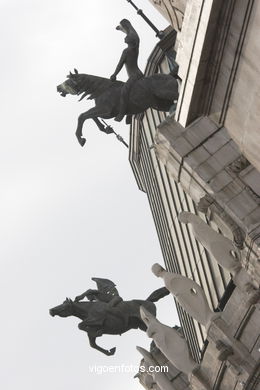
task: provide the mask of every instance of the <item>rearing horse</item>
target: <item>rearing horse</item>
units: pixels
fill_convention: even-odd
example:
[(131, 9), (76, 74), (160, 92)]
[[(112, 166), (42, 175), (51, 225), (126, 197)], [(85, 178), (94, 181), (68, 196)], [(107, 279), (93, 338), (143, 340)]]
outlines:
[[(105, 128), (98, 118), (108, 119), (116, 117), (119, 113), (121, 90), (125, 83), (121, 81), (112, 81), (109, 79), (87, 74), (79, 74), (75, 68), (75, 74), (70, 73), (67, 77), (68, 79), (57, 87), (57, 91), (64, 97), (68, 94), (77, 95), (82, 95), (80, 100), (89, 95), (88, 99), (94, 99), (96, 105), (92, 108), (80, 115), (78, 119), (78, 125), (76, 131), (76, 136), (81, 146), (84, 146), (86, 139), (82, 137), (82, 128), (86, 119), (93, 119), (101, 131), (112, 133), (111, 128)], [(178, 83), (173, 74), (157, 74), (142, 78), (136, 81), (131, 89), (126, 111), (127, 119), (132, 115), (144, 112), (147, 108), (153, 108), (160, 111), (169, 111), (174, 102), (178, 97)]]

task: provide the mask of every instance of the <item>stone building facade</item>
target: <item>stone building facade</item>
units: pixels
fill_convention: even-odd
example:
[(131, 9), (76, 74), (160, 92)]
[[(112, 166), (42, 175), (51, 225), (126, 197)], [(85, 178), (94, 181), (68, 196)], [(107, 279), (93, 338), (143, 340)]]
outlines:
[(177, 31), (181, 31), (186, 5), (187, 0), (150, 0), (150, 1), (157, 9), (167, 20), (172, 27)]
[[(229, 274), (223, 270), (213, 261), (211, 257), (194, 238), (188, 226), (183, 226), (178, 219), (178, 214), (182, 211), (198, 212), (198, 208), (193, 200), (183, 189), (180, 183), (172, 179), (167, 168), (157, 157), (154, 144), (158, 127), (166, 118), (164, 113), (149, 109), (142, 115), (135, 118), (132, 123), (130, 134), (130, 162), (140, 190), (146, 192), (156, 227), (164, 259), (167, 269), (192, 278), (202, 285), (212, 308), (217, 310), (219, 305), (223, 304), (225, 300), (224, 292), (233, 289)], [(188, 340), (194, 357), (199, 361), (205, 338), (205, 330), (195, 321), (177, 304), (177, 310), (185, 336)], [(147, 75), (155, 73), (160, 68), (162, 72), (169, 72), (168, 61), (164, 54), (171, 46), (175, 39), (175, 32), (167, 28), (165, 38), (155, 48), (148, 60), (146, 71)], [(207, 216), (200, 214), (207, 221)]]
[(260, 16), (260, 3), (252, 0), (196, 0), (164, 1), (150, 0), (171, 24), (178, 34), (169, 28), (150, 56), (146, 71), (147, 75), (169, 71), (169, 60), (166, 55), (167, 50), (175, 49), (180, 81), (179, 96), (175, 113), (168, 115), (151, 110), (133, 120), (131, 128), (130, 147), (130, 160), (139, 188), (147, 193), (167, 269), (188, 277), (198, 283), (204, 290), (210, 307), (216, 311), (223, 310), (222, 318), (227, 327), (217, 323), (208, 331), (189, 316), (177, 302), (177, 307), (183, 332), (193, 356), (200, 365), (199, 372), (191, 376), (188, 382), (172, 384), (172, 389), (260, 389), (260, 305), (257, 293), (253, 294), (255, 299), (250, 299), (245, 291), (235, 287), (229, 273), (216, 263), (209, 252), (195, 239), (188, 225), (183, 227), (178, 218), (179, 212), (186, 210), (198, 215), (216, 231), (233, 241), (238, 262), (259, 289), (260, 277), (260, 170), (259, 108), (260, 80), (257, 60), (260, 56), (260, 46), (257, 32)]
[[(260, 213), (260, 175), (259, 150), (259, 123), (258, 119), (259, 111), (255, 105), (258, 101), (257, 96), (260, 90), (259, 76), (245, 65), (251, 64), (255, 57), (249, 58), (247, 53), (250, 47), (256, 44), (256, 40), (250, 32), (252, 28), (249, 16), (253, 16), (252, 24), (256, 23), (256, 14), (260, 14), (259, 4), (248, 1), (241, 2), (235, 1), (187, 1), (182, 29), (177, 38), (177, 59), (181, 81), (180, 94), (174, 119), (161, 124), (156, 136), (155, 147), (158, 158), (166, 165), (173, 178), (182, 184), (183, 188), (204, 212), (208, 211), (217, 221), (221, 228), (233, 231), (235, 241), (241, 240), (244, 235), (247, 249), (246, 265), (254, 274), (256, 260), (258, 256), (258, 244)], [(250, 75), (252, 79), (252, 89), (249, 84), (243, 96), (240, 85)], [(254, 102), (249, 106), (242, 102), (242, 98)], [(246, 123), (241, 117), (248, 118)], [(250, 31), (245, 30), (245, 23)], [(240, 118), (238, 127), (237, 118)], [(245, 2), (248, 6), (245, 10)]]

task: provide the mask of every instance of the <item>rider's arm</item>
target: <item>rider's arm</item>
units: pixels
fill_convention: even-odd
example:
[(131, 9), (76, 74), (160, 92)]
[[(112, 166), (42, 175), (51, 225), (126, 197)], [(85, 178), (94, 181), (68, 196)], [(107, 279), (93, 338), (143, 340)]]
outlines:
[(86, 291), (80, 295), (75, 297), (75, 301), (77, 302), (83, 300), (87, 295), (88, 291)]
[(127, 54), (127, 49), (125, 49), (122, 53), (121, 57), (117, 66), (114, 73), (111, 75), (110, 79), (112, 80), (116, 80), (116, 77), (117, 75), (121, 70), (126, 60)]
[(112, 307), (114, 307), (118, 304), (124, 300), (120, 297), (118, 296), (116, 296), (114, 297), (110, 300), (109, 305)]

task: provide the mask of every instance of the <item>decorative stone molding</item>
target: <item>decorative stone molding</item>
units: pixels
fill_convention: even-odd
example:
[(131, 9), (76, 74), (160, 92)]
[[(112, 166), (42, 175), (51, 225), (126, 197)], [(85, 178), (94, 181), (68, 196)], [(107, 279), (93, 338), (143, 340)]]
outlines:
[[(238, 225), (230, 216), (226, 211), (219, 206), (213, 198), (213, 197), (207, 194), (201, 198), (197, 206), (199, 211), (207, 215), (209, 218), (214, 220), (222, 231), (221, 226), (219, 226), (219, 219), (225, 224), (232, 233), (233, 237), (234, 245), (239, 249), (243, 249), (244, 245), (245, 237), (245, 233)], [(217, 220), (216, 221), (214, 217), (217, 216)]]
[[(139, 380), (146, 390), (157, 387), (165, 387), (164, 383), (165, 379), (162, 377), (158, 379), (157, 374), (154, 368), (155, 366), (158, 372), (158, 367), (162, 367), (161, 372), (166, 378), (167, 381), (166, 386), (171, 386), (171, 390), (191, 390), (189, 385), (189, 381), (187, 375), (182, 372), (175, 367), (155, 344), (153, 340), (150, 345), (149, 352), (141, 348), (140, 352), (144, 357), (140, 363), (140, 368), (138, 374), (135, 375)], [(175, 326), (174, 325), (174, 329), (178, 331), (180, 335), (184, 337), (181, 327)]]
[(157, 362), (153, 358), (152, 354), (145, 349), (141, 347), (137, 346), (137, 350), (140, 352), (144, 359), (144, 361), (146, 365), (146, 369), (150, 372), (154, 382), (158, 385), (161, 390), (173, 390), (172, 384), (165, 374), (162, 370), (157, 372), (156, 370), (149, 370), (150, 366), (154, 368), (158, 366)]
[[(147, 335), (153, 339), (157, 347), (169, 360), (176, 368), (187, 375), (188, 375), (192, 390), (213, 390), (208, 385), (207, 381), (200, 370), (200, 366), (192, 359), (186, 340), (178, 330), (169, 327), (161, 323), (150, 313), (142, 307), (140, 309), (141, 316), (147, 327)], [(184, 389), (188, 390), (191, 388), (186, 385)], [(177, 389), (173, 384), (172, 390)]]
[[(259, 364), (260, 352), (259, 348), (260, 318), (260, 309), (259, 302), (250, 306), (245, 298), (245, 293), (238, 289), (235, 289), (226, 306), (222, 313), (222, 317), (214, 320), (208, 332), (208, 343), (201, 362), (200, 363), (200, 370), (208, 381), (210, 389), (223, 389), (234, 390), (238, 389), (249, 390), (260, 390), (259, 374)], [(197, 390), (201, 389), (191, 379), (191, 385), (192, 389)]]
[(207, 214), (209, 207), (214, 203), (214, 199), (208, 194), (206, 194), (200, 199), (197, 205), (198, 209), (198, 211), (201, 211), (202, 213)]
[(148, 336), (153, 339), (156, 345), (175, 367), (189, 376), (197, 367), (198, 369), (198, 365), (192, 358), (186, 341), (184, 338), (177, 330), (165, 325), (160, 322), (149, 312), (143, 307), (141, 307), (140, 310), (141, 317), (147, 327), (147, 331), (146, 332)]
[[(191, 284), (185, 281), (185, 278), (166, 271), (160, 265), (155, 264), (152, 269), (156, 276), (162, 277), (166, 286), (180, 304), (198, 321), (203, 321), (207, 328), (207, 336), (209, 343), (210, 349), (215, 351), (214, 355), (220, 362), (224, 362), (224, 366), (228, 369), (235, 380), (238, 376), (241, 381), (250, 376), (257, 363), (256, 359), (250, 352), (252, 348), (248, 346), (248, 340), (243, 338), (240, 341), (240, 332), (242, 333), (243, 326), (246, 327), (249, 321), (251, 326), (259, 319), (260, 307), (258, 303), (251, 304), (245, 295), (245, 291), (239, 290), (232, 295), (231, 301), (221, 313), (212, 313), (216, 316), (211, 315), (210, 310), (207, 306), (206, 297), (197, 301), (190, 298), (190, 293), (193, 288), (195, 282), (191, 281)], [(201, 389), (197, 382), (201, 374), (203, 379), (201, 382), (205, 384), (205, 372), (203, 365), (206, 356), (205, 353), (202, 362), (202, 366), (199, 366), (199, 374), (195, 377), (196, 369), (193, 370), (189, 377), (193, 389)], [(238, 327), (241, 322), (243, 323), (241, 331), (237, 331), (233, 326)], [(149, 333), (153, 337), (156, 332), (152, 326)], [(238, 311), (233, 316), (229, 309)], [(206, 323), (203, 318), (210, 318)], [(257, 338), (257, 331), (252, 334)], [(237, 306), (236, 299), (239, 303), (239, 309)], [(259, 356), (260, 344), (257, 351)], [(258, 336), (259, 334), (259, 323), (258, 325)], [(160, 345), (165, 348), (162, 342)], [(198, 296), (202, 292), (199, 290)], [(232, 327), (232, 320), (234, 323)], [(255, 312), (255, 318), (253, 318)]]
[(208, 304), (206, 296), (202, 288), (197, 283), (190, 279), (179, 274), (167, 272), (167, 271), (157, 263), (152, 266), (152, 271), (157, 277), (161, 277), (164, 281), (166, 288), (171, 292), (182, 307), (195, 319), (200, 323), (207, 328), (209, 327), (213, 319), (221, 315), (218, 313), (214, 313), (210, 308)]
[(207, 224), (198, 216), (192, 213), (188, 212), (181, 212), (178, 217), (179, 221), (185, 224), (190, 224), (192, 228), (193, 233), (195, 237), (200, 243), (213, 257), (224, 269), (226, 269), (233, 275), (240, 270), (241, 266), (238, 260), (240, 254), (234, 246), (232, 241), (228, 239), (214, 230)]
[[(154, 380), (152, 376), (153, 375), (148, 374), (148, 372), (144, 372), (142, 375), (142, 378), (141, 383), (142, 383), (146, 390), (162, 390)], [(139, 378), (140, 376), (140, 374), (139, 373), (135, 375), (135, 378)], [(141, 362), (142, 365), (145, 365), (144, 358)]]
[(250, 294), (250, 299), (254, 294), (259, 287), (252, 279), (242, 267), (240, 260), (240, 254), (234, 246), (231, 240), (228, 239), (214, 230), (208, 225), (198, 216), (189, 212), (183, 212), (179, 214), (179, 220), (183, 223), (192, 225), (192, 230), (195, 237), (205, 249), (209, 252), (219, 265), (231, 273), (235, 284), (242, 290)]
[(242, 154), (241, 156), (231, 163), (228, 167), (231, 171), (237, 174), (238, 174), (243, 170), (250, 165), (250, 163)]
[(227, 356), (233, 355), (237, 358), (233, 362), (229, 359), (230, 364), (232, 364), (238, 372), (239, 368), (248, 374), (250, 374), (254, 368), (256, 364), (255, 359), (251, 356), (249, 351), (247, 347), (233, 336), (232, 332), (230, 328), (226, 322), (221, 318), (217, 318), (212, 321), (211, 325), (208, 330), (208, 337), (212, 342), (213, 340), (218, 350), (220, 345), (225, 347), (227, 351), (233, 353), (228, 353), (224, 356), (220, 354), (218, 358), (220, 359), (226, 360)]

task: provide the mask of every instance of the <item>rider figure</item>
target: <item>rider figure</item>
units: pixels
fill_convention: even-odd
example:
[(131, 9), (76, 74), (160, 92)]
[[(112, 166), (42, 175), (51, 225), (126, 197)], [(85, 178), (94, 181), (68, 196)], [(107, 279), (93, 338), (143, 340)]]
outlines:
[[(80, 302), (86, 297), (90, 301), (97, 301), (104, 302), (108, 304), (108, 308), (111, 309), (115, 307), (124, 300), (120, 296), (115, 294), (111, 287), (107, 293), (103, 291), (95, 290), (90, 289), (75, 298), (75, 302)], [(100, 317), (100, 329), (96, 331), (95, 336), (98, 337), (102, 336), (103, 332), (102, 328), (105, 320), (105, 313), (103, 310)], [(82, 330), (89, 330), (91, 323), (89, 318), (85, 319), (77, 326)], [(114, 312), (110, 313), (117, 317), (123, 321), (125, 328), (128, 324), (128, 317), (122, 316), (120, 312)], [(96, 317), (93, 322), (95, 324), (98, 322)], [(114, 289), (116, 292), (118, 290)]]
[(110, 78), (113, 81), (115, 81), (117, 75), (125, 64), (127, 72), (129, 78), (123, 87), (121, 91), (119, 113), (115, 118), (116, 121), (121, 121), (126, 113), (129, 99), (130, 92), (132, 87), (135, 82), (144, 76), (142, 72), (139, 68), (137, 63), (139, 51), (139, 37), (137, 33), (130, 23), (127, 19), (123, 19), (119, 25), (116, 29), (123, 31), (126, 34), (125, 41), (127, 44), (127, 48), (123, 50), (121, 57), (115, 71)]
[(124, 300), (120, 297), (118, 292), (114, 283), (108, 279), (100, 278), (93, 277), (92, 279), (97, 285), (98, 289), (89, 289), (80, 295), (75, 298), (76, 303), (77, 302), (82, 301), (85, 297), (90, 301), (99, 301), (103, 302), (108, 303), (110, 307), (114, 307), (115, 306), (119, 303), (123, 301)]
[(101, 291), (97, 290), (88, 289), (88, 290), (75, 298), (75, 301), (78, 302), (82, 301), (85, 297), (90, 301), (99, 301), (107, 303), (112, 307), (116, 306), (119, 303), (123, 301), (123, 299), (119, 296), (115, 294), (111, 293), (105, 293)]

